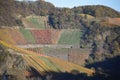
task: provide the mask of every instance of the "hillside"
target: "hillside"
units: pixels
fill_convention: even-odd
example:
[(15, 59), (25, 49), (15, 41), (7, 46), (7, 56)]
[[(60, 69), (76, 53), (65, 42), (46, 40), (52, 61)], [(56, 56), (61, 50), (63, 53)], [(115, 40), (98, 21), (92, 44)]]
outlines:
[(55, 45), (59, 44), (57, 45), (72, 45), (76, 46), (74, 45), (79, 45), (80, 41), (80, 36), (81, 38), (82, 32), (80, 30), (76, 29), (66, 29), (62, 30), (46, 29), (33, 28), (28, 29), (30, 28), (25, 29), (27, 28), (14, 29), (16, 28), (1, 28), (0, 31), (0, 40), (2, 40), (8, 43), (16, 45), (26, 45), (30, 44), (47, 45), (47, 44), (51, 45), (55, 44)]
[[(72, 8), (57, 8), (52, 4), (43, 0), (31, 1), (27, 1), (5, 0), (0, 0), (0, 80), (4, 78), (8, 78), (8, 80), (116, 80), (117, 76), (119, 78), (119, 68), (113, 69), (113, 68), (117, 63), (119, 66), (119, 61), (120, 51), (120, 12), (117, 11), (109, 7), (101, 5), (81, 6), (76, 7)], [(86, 66), (93, 69), (84, 68)], [(115, 59), (115, 61), (111, 61)], [(116, 76), (116, 72), (117, 70), (117, 74)]]
[[(118, 18), (120, 17), (120, 13), (106, 6), (98, 5), (92, 5), (90, 6), (85, 6), (75, 7), (71, 9), (67, 8), (57, 8), (56, 12), (52, 13), (50, 13), (49, 18), (49, 23), (52, 27), (53, 25), (53, 28), (58, 29), (70, 29), (68, 28), (73, 29), (80, 29), (85, 26), (83, 25), (86, 24), (86, 23), (81, 22), (84, 20), (91, 22), (92, 21), (98, 21), (98, 23), (100, 23), (99, 20), (100, 22), (102, 17), (104, 19), (105, 17), (114, 18)], [(92, 25), (90, 24), (88, 23), (88, 25)]]
[(66, 30), (65, 28), (65, 30), (63, 29), (60, 37), (58, 41), (58, 44), (65, 44), (74, 45), (78, 45), (80, 42), (80, 38), (82, 34), (82, 31), (81, 33), (79, 29), (70, 29)]
[[(41, 16), (49, 16), (48, 19), (49, 20), (48, 23), (54, 28), (73, 28), (71, 29), (76, 28), (82, 28), (79, 26), (82, 26), (81, 19), (89, 17), (95, 18), (94, 17), (98, 18), (101, 17), (110, 17), (115, 18), (120, 17), (120, 13), (108, 7), (100, 5), (86, 6), (75, 7), (70, 9), (71, 8), (58, 8), (54, 7), (54, 5), (48, 2), (46, 2), (43, 0), (39, 0), (34, 2), (28, 1), (18, 2), (20, 1), (9, 0), (3, 1), (5, 0), (1, 0), (0, 3), (0, 26), (23, 26), (23, 22), (22, 22), (21, 18), (26, 18), (24, 17), (32, 15)], [(29, 21), (34, 20), (34, 22), (37, 24), (35, 25), (40, 25), (33, 19), (29, 19)], [(40, 23), (41, 25), (43, 24), (41, 23)], [(82, 16), (85, 15), (84, 17)], [(104, 11), (104, 15), (103, 13)]]
[[(84, 6), (76, 7), (71, 10), (76, 11), (76, 13), (79, 13), (87, 14), (91, 15), (95, 17), (120, 17), (120, 13), (113, 9), (109, 7), (102, 5), (87, 5), (89, 6)], [(77, 12), (77, 11), (78, 11), (79, 12)]]
[(51, 10), (54, 11), (55, 9), (54, 5), (50, 3), (46, 2), (42, 0), (39, 0), (35, 2), (28, 2), (24, 1), (26, 2), (22, 2), (11, 0), (5, 0), (7, 1), (1, 0), (0, 3), (0, 23), (1, 21), (0, 26), (11, 26), (9, 27), (14, 26), (22, 26), (21, 16), (22, 17), (23, 17), (31, 15), (31, 14), (41, 16), (45, 16), (49, 14)]
[[(18, 77), (20, 77), (19, 74), (24, 74), (20, 76), (22, 77), (20, 78), (24, 77), (24, 79), (27, 75), (27, 78), (33, 79), (29, 77), (32, 76), (33, 78), (37, 78), (35, 76), (39, 75), (43, 76), (47, 74), (47, 73), (52, 74), (52, 72), (57, 73), (67, 72), (69, 73), (73, 70), (77, 70), (78, 72), (80, 71), (82, 73), (88, 73), (86, 74), (91, 75), (95, 72), (94, 71), (77, 65), (66, 61), (61, 60), (57, 58), (51, 57), (45, 55), (39, 54), (37, 54), (33, 52), (25, 50), (21, 48), (18, 48), (12, 45), (6, 43), (2, 41), (0, 41), (0, 50), (5, 53), (3, 54), (4, 53), (0, 53), (2, 56), (1, 58), (0, 56), (0, 61), (2, 65), (0, 67), (0, 72), (3, 73), (6, 71), (8, 71), (3, 75), (7, 75), (6, 74), (10, 76), (13, 76), (13, 78)], [(16, 70), (14, 69), (22, 71), (20, 72), (22, 73), (14, 74), (9, 72), (10, 70), (14, 70), (14, 71)], [(19, 59), (14, 61), (11, 60), (13, 60), (12, 58), (16, 59), (15, 58), (15, 57), (20, 58), (20, 60), (24, 61), (24, 64), (23, 62), (19, 62)], [(5, 64), (6, 60), (8, 61), (9, 59), (9, 63), (6, 63), (6, 66)], [(30, 74), (28, 75), (25, 73), (23, 72), (29, 72)], [(5, 66), (7, 67), (3, 67), (3, 72), (2, 70), (2, 66)], [(9, 55), (5, 57), (4, 55)], [(34, 72), (38, 72), (38, 74), (37, 74)], [(41, 78), (40, 76), (38, 77)], [(21, 79), (16, 79), (19, 80)], [(18, 65), (17, 63), (18, 61)], [(10, 58), (7, 58), (8, 57)], [(31, 71), (28, 71), (29, 70)], [(37, 75), (34, 75), (35, 74)]]

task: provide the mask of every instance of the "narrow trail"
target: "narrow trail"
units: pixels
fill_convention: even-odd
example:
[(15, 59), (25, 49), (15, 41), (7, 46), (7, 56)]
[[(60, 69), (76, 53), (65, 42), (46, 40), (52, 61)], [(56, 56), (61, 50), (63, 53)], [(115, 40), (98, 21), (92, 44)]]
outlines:
[(16, 45), (17, 47), (24, 48), (35, 48), (39, 47), (37, 48), (42, 47), (55, 48), (71, 48), (72, 45), (59, 45), (55, 44), (57, 45), (52, 44), (48, 45), (36, 44), (29, 44), (27, 45)]

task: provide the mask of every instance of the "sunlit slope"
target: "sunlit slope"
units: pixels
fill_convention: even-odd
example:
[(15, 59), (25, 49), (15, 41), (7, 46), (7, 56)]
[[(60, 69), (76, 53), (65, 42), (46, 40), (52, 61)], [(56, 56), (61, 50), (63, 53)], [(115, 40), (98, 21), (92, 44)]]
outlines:
[(0, 40), (4, 41), (11, 44), (19, 45), (32, 44), (37, 44), (35, 43), (40, 44), (66, 44), (70, 45), (79, 44), (80, 42), (80, 38), (82, 34), (82, 32), (78, 29), (68, 29), (60, 30), (46, 29), (47, 30), (41, 29), (33, 29), (31, 30), (23, 28), (18, 29), (12, 28), (1, 28), (0, 31)]
[(81, 33), (79, 29), (68, 29), (66, 30), (62, 30), (61, 37), (59, 39), (58, 44), (79, 44), (80, 42), (80, 36), (82, 35), (82, 31)]
[(46, 72), (52, 72), (50, 71), (55, 72), (71, 72), (73, 70), (77, 70), (81, 72), (86, 73), (89, 75), (93, 75), (91, 74), (95, 72), (94, 71), (83, 67), (77, 65), (66, 61), (61, 60), (57, 58), (46, 56), (41, 54), (37, 54), (33, 52), (22, 49), (6, 43), (0, 40), (0, 44), (1, 44), (6, 47), (14, 50), (17, 52), (19, 52), (27, 62), (29, 65), (29, 66), (34, 68), (42, 75)]
[[(25, 39), (26, 38), (22, 35), (21, 31), (20, 33), (18, 29), (8, 29), (8, 34), (10, 34), (16, 45), (20, 45), (28, 43), (27, 42)], [(28, 34), (28, 36), (29, 36), (29, 35)], [(9, 40), (9, 39), (8, 38), (8, 40)]]
[(90, 19), (94, 19), (94, 16), (92, 16), (88, 14), (79, 14), (79, 16), (81, 16), (83, 18)]
[(105, 19), (101, 20), (101, 25), (108, 25), (112, 27), (116, 26), (120, 26), (120, 18), (111, 18), (107, 17), (109, 18), (103, 18)]
[(9, 35), (8, 29), (0, 29), (0, 40), (2, 40), (9, 43), (14, 44), (15, 44), (14, 40), (13, 39), (10, 34)]
[(0, 31), (0, 40), (2, 40), (8, 43), (13, 44), (19, 44), (17, 45), (22, 44), (26, 44), (26, 41), (23, 36), (19, 31), (18, 29), (13, 29), (1, 28)]
[(57, 44), (58, 41), (61, 35), (61, 32), (63, 31), (59, 30), (51, 29), (51, 38), (52, 44)]
[(35, 39), (37, 44), (51, 44), (51, 31), (49, 30), (31, 30), (32, 33)]
[(26, 29), (21, 28), (21, 29), (18, 30), (23, 34), (23, 35), (25, 39), (26, 39), (28, 44), (32, 44), (36, 43), (34, 37), (30, 31)]
[(33, 25), (34, 26), (28, 26), (29, 28), (33, 28), (46, 29), (47, 27), (47, 17), (37, 16), (29, 16), (27, 17), (26, 17), (25, 21), (26, 19), (27, 23), (25, 23), (29, 25), (29, 23)]

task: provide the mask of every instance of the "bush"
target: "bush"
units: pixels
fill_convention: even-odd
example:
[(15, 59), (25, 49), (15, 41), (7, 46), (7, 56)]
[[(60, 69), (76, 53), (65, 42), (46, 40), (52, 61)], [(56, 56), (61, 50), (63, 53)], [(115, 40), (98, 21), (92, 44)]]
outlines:
[(5, 61), (6, 55), (7, 57), (9, 52), (5, 49), (5, 46), (4, 48), (1, 44), (0, 47), (0, 65)]

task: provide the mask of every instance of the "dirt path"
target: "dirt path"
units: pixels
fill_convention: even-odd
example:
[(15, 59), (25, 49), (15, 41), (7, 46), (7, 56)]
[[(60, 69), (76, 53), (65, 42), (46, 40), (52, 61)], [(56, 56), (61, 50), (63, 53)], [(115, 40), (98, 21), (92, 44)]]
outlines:
[(33, 48), (42, 47), (55, 48), (71, 48), (72, 45), (48, 45), (36, 44), (29, 44), (27, 45), (17, 45), (17, 47), (24, 48)]

